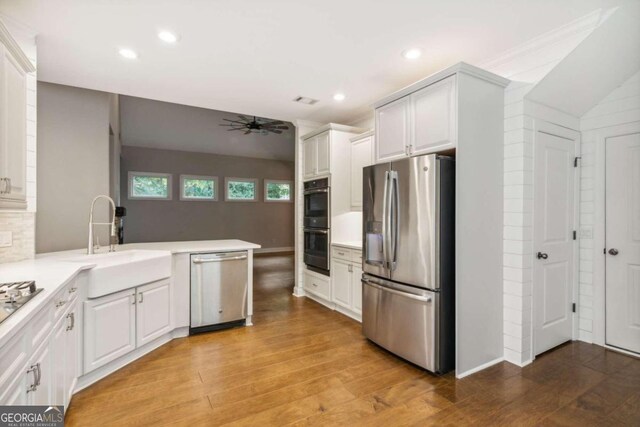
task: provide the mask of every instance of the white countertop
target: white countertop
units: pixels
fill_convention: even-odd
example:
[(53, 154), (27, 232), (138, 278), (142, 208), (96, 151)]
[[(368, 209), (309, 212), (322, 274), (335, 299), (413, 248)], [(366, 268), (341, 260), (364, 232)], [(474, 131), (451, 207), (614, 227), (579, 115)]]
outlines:
[[(34, 259), (11, 263), (0, 264), (0, 283), (20, 281), (35, 280), (37, 287), (44, 290), (0, 324), (0, 348), (34, 315), (52, 299), (54, 295), (79, 273), (84, 270), (93, 268), (97, 265), (89, 261), (85, 263), (76, 261), (72, 262), (66, 260), (70, 255), (85, 253), (86, 249), (40, 254)], [(115, 252), (137, 249), (167, 251), (173, 254), (182, 253), (215, 252), (258, 249), (260, 245), (240, 240), (210, 240), (204, 241), (138, 243), (118, 245)], [(108, 252), (108, 247), (104, 247), (95, 253), (104, 253)]]
[(333, 241), (335, 242), (330, 243), (335, 246), (338, 246), (350, 249), (358, 250), (362, 250), (362, 241), (351, 241), (339, 242)]

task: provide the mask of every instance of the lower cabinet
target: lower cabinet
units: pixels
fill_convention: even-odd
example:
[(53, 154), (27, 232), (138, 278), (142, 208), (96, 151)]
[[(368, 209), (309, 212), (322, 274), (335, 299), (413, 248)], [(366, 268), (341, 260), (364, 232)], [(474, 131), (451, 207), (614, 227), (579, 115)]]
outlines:
[(334, 245), (332, 252), (331, 273), (332, 301), (336, 304), (336, 309), (358, 320), (361, 320), (362, 306), (362, 285), (361, 283), (362, 271), (361, 251), (343, 248)]
[(150, 342), (168, 332), (172, 329), (171, 297), (170, 280), (166, 279), (136, 288), (85, 301), (84, 360), (84, 374), (92, 371)]
[(0, 405), (61, 405), (68, 406), (78, 374), (79, 324), (75, 322), (78, 313), (77, 300), (74, 295), (76, 285), (72, 282), (59, 293), (49, 307), (45, 307), (17, 333), (15, 337), (0, 349)]
[(315, 296), (327, 301), (331, 301), (331, 291), (330, 278), (321, 274), (313, 272), (306, 270), (304, 274), (304, 287), (305, 291)]
[(136, 296), (135, 289), (131, 289), (95, 299), (91, 299), (84, 302), (85, 323), (84, 332), (84, 373), (89, 372), (131, 351), (136, 348), (135, 333)]

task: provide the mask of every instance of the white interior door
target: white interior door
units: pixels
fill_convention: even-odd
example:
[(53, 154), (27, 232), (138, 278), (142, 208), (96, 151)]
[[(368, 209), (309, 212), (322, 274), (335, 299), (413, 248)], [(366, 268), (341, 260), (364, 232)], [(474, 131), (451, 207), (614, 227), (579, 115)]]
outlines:
[(606, 287), (606, 343), (613, 346), (640, 353), (640, 133), (606, 139)]
[(536, 132), (535, 140), (534, 177), (534, 226), (533, 297), (534, 351), (537, 355), (571, 339), (573, 323), (572, 314), (574, 271), (574, 243), (573, 239), (575, 208), (575, 170), (574, 166), (575, 152), (579, 134), (563, 128), (543, 124)]

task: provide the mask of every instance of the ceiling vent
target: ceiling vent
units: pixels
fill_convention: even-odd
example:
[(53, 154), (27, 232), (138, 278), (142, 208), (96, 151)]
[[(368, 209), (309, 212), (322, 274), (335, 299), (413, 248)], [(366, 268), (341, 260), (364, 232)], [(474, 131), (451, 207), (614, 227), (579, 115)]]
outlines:
[(313, 105), (320, 101), (318, 100), (307, 97), (299, 96), (295, 98), (294, 97), (293, 101), (299, 103), (305, 104), (308, 105)]

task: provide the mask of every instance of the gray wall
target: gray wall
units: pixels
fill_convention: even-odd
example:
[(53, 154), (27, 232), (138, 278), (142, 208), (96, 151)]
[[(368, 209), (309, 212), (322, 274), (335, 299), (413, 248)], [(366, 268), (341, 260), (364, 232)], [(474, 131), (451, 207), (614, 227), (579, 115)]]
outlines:
[[(89, 210), (92, 199), (99, 194), (109, 194), (109, 99), (107, 93), (47, 83), (38, 82), (37, 131), (37, 181), (36, 252), (40, 253), (86, 247)], [(102, 205), (95, 220), (105, 221), (107, 212), (107, 207)], [(108, 244), (108, 232), (101, 229), (98, 234), (102, 245)]]
[[(290, 161), (261, 159), (127, 146), (123, 146), (121, 162), (121, 204), (127, 208), (125, 220), (125, 243), (142, 242), (202, 240), (217, 239), (241, 239), (256, 243), (268, 248), (294, 247), (294, 203), (264, 203), (263, 198), (264, 179), (294, 180), (294, 162)], [(173, 173), (173, 201), (128, 200), (127, 177), (129, 171)], [(179, 174), (218, 176), (218, 202), (179, 201)], [(224, 181), (225, 177), (259, 178), (258, 202), (224, 202)]]

